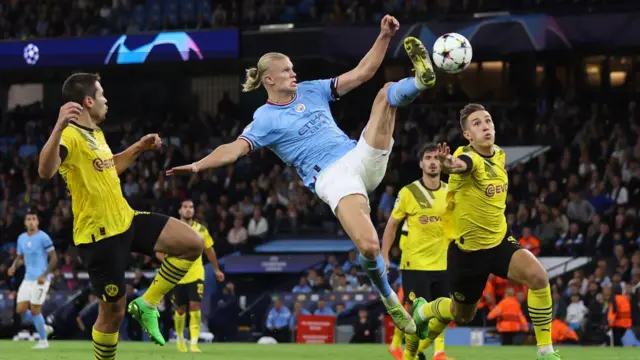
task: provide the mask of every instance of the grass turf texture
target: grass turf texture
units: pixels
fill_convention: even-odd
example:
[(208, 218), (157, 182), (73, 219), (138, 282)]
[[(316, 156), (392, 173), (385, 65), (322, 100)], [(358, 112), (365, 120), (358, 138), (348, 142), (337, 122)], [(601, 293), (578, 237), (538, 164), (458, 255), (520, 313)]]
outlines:
[[(175, 344), (170, 343), (163, 347), (156, 346), (149, 343), (124, 342), (118, 345), (117, 360), (139, 360), (178, 359), (182, 360), (203, 359), (256, 360), (340, 360), (374, 359), (393, 360), (385, 345), (305, 345), (289, 344), (269, 345), (243, 344), (200, 344), (203, 354), (177, 353)], [(33, 342), (19, 341), (21, 342), (0, 341), (0, 359), (27, 360), (93, 359), (92, 346), (91, 342), (66, 341), (50, 342), (52, 348), (45, 350), (32, 350)], [(530, 346), (516, 347), (499, 347), (495, 346), (477, 347), (452, 347), (447, 347), (447, 354), (458, 360), (535, 360), (536, 349)], [(567, 346), (559, 348), (564, 360), (607, 360), (640, 359), (640, 350), (631, 348), (615, 348)]]

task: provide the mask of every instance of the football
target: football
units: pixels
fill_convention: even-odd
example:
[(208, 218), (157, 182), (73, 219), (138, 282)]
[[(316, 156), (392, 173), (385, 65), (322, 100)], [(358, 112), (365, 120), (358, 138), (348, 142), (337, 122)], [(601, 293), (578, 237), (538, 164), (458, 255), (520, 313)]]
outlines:
[(445, 72), (451, 74), (456, 74), (464, 70), (469, 65), (472, 60), (472, 48), (470, 42), (462, 35), (455, 33), (448, 33), (439, 37), (434, 44), (432, 55), (435, 66)]
[(30, 65), (35, 65), (39, 59), (39, 50), (37, 46), (33, 44), (28, 44), (24, 49), (23, 53), (24, 57), (26, 63)]

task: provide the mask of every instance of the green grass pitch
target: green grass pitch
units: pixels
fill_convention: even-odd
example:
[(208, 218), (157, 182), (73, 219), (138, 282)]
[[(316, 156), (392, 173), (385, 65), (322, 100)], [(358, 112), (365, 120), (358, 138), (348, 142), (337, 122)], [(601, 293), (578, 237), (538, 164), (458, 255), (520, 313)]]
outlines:
[[(292, 344), (262, 345), (238, 343), (234, 344), (201, 344), (202, 354), (178, 353), (174, 344), (167, 344), (164, 348), (147, 343), (138, 343), (126, 342), (119, 344), (117, 360), (145, 360), (174, 359), (187, 360), (208, 359), (241, 360), (371, 360), (392, 360), (384, 345), (302, 345)], [(52, 341), (50, 350), (32, 350), (33, 343), (22, 341), (18, 342), (0, 341), (0, 359), (23, 360), (56, 360), (93, 359), (91, 342), (72, 341)], [(505, 347), (487, 346), (485, 347), (449, 347), (447, 353), (457, 360), (535, 360), (536, 349), (530, 346), (516, 347)], [(626, 348), (583, 347), (567, 346), (559, 348), (564, 360), (624, 360), (640, 359), (640, 349)]]

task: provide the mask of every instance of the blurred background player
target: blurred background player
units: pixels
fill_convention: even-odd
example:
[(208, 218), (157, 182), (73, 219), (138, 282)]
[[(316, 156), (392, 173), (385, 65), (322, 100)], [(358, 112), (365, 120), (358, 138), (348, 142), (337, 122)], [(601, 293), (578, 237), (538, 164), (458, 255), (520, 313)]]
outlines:
[[(198, 260), (195, 261), (187, 273), (173, 290), (172, 301), (175, 307), (174, 322), (177, 339), (177, 347), (179, 352), (187, 352), (184, 335), (187, 306), (189, 311), (190, 352), (201, 352), (198, 346), (201, 322), (201, 303), (203, 299), (205, 271), (201, 256)], [(190, 226), (200, 234), (204, 239), (204, 253), (214, 269), (218, 281), (224, 281), (224, 275), (220, 269), (217, 261), (217, 257), (213, 247), (214, 241), (207, 228), (193, 220), (194, 214), (194, 204), (192, 200), (184, 200), (179, 210), (180, 220)], [(160, 260), (164, 260), (164, 254), (158, 252), (157, 256)]]
[(379, 292), (385, 306), (396, 326), (408, 333), (415, 333), (415, 323), (399, 301), (388, 281), (384, 261), (381, 255), (378, 235), (371, 220), (368, 194), (376, 188), (384, 177), (392, 146), (397, 107), (410, 104), (421, 92), (435, 84), (435, 76), (427, 51), (418, 39), (411, 37), (405, 39), (404, 46), (414, 66), (416, 76), (385, 85), (376, 96), (367, 125), (358, 142), (350, 139), (337, 125), (328, 105), (372, 78), (382, 63), (391, 39), (399, 28), (398, 20), (388, 15), (381, 20), (381, 31), (372, 48), (354, 69), (335, 78), (298, 83), (291, 60), (281, 53), (267, 53), (260, 58), (256, 68), (248, 69), (243, 91), (252, 91), (264, 85), (268, 94), (268, 102), (255, 111), (253, 120), (236, 141), (219, 147), (201, 161), (168, 170), (167, 175), (179, 173), (193, 174), (205, 169), (216, 168), (232, 163), (252, 150), (267, 146), (286, 163), (294, 166), (306, 186), (330, 206), (344, 229), (360, 251), (360, 264)]
[(495, 144), (495, 127), (491, 116), (482, 105), (472, 103), (465, 106), (460, 113), (460, 124), (465, 138), (469, 141), (469, 145), (458, 148), (452, 157), (447, 144), (439, 144), (437, 151), (443, 170), (450, 174), (448, 200), (452, 213), (454, 240), (448, 250), (448, 264), (452, 281), (452, 298), (443, 297), (429, 303), (422, 299), (416, 300), (414, 315), (421, 337), (426, 337), (428, 333), (440, 333), (453, 318), (459, 325), (469, 323), (475, 317), (478, 303), (482, 296), (488, 276), (492, 274), (528, 287), (528, 309), (535, 331), (538, 347), (538, 360), (560, 360), (559, 352), (553, 350), (551, 333), (552, 313), (552, 299), (547, 272), (531, 252), (523, 248), (511, 234), (506, 221), (505, 213), (508, 183), (508, 176), (506, 168), (506, 153)]
[(41, 178), (50, 179), (59, 171), (66, 184), (71, 197), (74, 221), (73, 239), (87, 268), (93, 290), (99, 298), (98, 316), (92, 331), (95, 359), (113, 360), (116, 355), (119, 330), (125, 311), (125, 273), (130, 252), (137, 252), (151, 256), (157, 251), (169, 254), (164, 260), (153, 282), (143, 296), (132, 301), (128, 308), (130, 313), (140, 324), (154, 342), (164, 346), (165, 342), (159, 328), (157, 306), (165, 295), (183, 278), (195, 260), (200, 257), (203, 249), (203, 239), (198, 233), (184, 223), (160, 214), (134, 211), (123, 196), (119, 177), (144, 151), (157, 149), (162, 145), (158, 134), (147, 135), (121, 153), (113, 155), (99, 126), (106, 118), (107, 102), (97, 74), (75, 73), (66, 80), (62, 88), (62, 96), (67, 103), (61, 107), (57, 122), (47, 142), (40, 153), (38, 173)]
[(25, 314), (25, 318), (32, 321), (40, 337), (39, 341), (33, 349), (44, 349), (49, 348), (47, 338), (51, 328), (46, 326), (44, 317), (42, 313), (42, 306), (45, 302), (51, 279), (57, 264), (57, 255), (51, 239), (48, 234), (39, 229), (39, 220), (37, 214), (30, 212), (25, 215), (24, 223), (27, 231), (19, 236), (17, 242), (17, 257), (8, 270), (8, 275), (13, 276), (19, 266), (25, 265), (25, 275), (17, 294), (17, 314)]
[[(408, 227), (408, 235), (401, 245), (402, 251), (400, 266), (402, 274), (402, 284), (406, 302), (410, 308), (417, 297), (433, 300), (449, 295), (449, 280), (447, 276), (447, 249), (450, 242), (447, 229), (449, 225), (447, 217), (447, 184), (440, 179), (441, 171), (435, 144), (424, 144), (418, 152), (419, 165), (422, 170), (422, 178), (402, 188), (399, 193), (385, 229), (383, 237), (382, 254), (386, 263), (389, 267), (389, 252), (393, 244), (399, 225), (405, 220)], [(424, 350), (435, 340), (434, 360), (446, 360), (444, 344), (444, 331), (433, 339), (423, 339), (419, 345), (417, 335), (405, 335), (405, 346), (404, 359), (425, 358)], [(394, 357), (400, 359), (398, 352), (394, 351)]]

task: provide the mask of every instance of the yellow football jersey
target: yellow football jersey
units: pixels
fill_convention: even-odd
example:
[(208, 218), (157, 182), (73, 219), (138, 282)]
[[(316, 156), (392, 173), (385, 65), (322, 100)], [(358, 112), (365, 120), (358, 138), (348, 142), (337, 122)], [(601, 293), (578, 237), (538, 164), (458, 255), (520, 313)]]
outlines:
[(420, 179), (402, 188), (399, 193), (391, 215), (395, 219), (399, 221), (406, 219), (407, 235), (401, 237), (400, 246), (402, 254), (400, 270), (442, 271), (447, 269), (447, 252), (449, 241), (447, 229), (448, 225), (447, 202), (447, 183), (441, 182), (437, 190), (429, 190)]
[(467, 172), (460, 174), (451, 174), (449, 178), (449, 187), (448, 200), (452, 213), (454, 237), (455, 241), (462, 250), (471, 251), (487, 249), (497, 246), (505, 237), (507, 230), (507, 226), (505, 214), (508, 185), (508, 176), (506, 168), (506, 153), (499, 147), (495, 145), (493, 156), (487, 157), (480, 155), (469, 145), (457, 149), (453, 155), (457, 157), (463, 155), (468, 156), (472, 161), (472, 168)]
[(130, 227), (134, 216), (134, 211), (129, 205), (122, 193), (119, 177), (116, 170), (112, 152), (108, 145), (101, 128), (91, 129), (72, 122), (63, 131), (61, 137), (61, 144), (66, 150), (66, 155), (58, 171), (65, 181), (71, 197), (74, 220), (73, 225), (73, 238), (76, 245), (94, 242), (123, 233)]
[[(179, 283), (179, 284), (183, 284), (190, 283), (200, 280), (204, 280), (205, 274), (203, 262), (201, 254), (197, 261), (196, 259), (187, 273)], [(204, 248), (207, 249), (212, 248), (214, 244), (214, 241), (207, 228), (204, 226), (194, 221), (191, 227), (196, 230), (204, 239)]]

